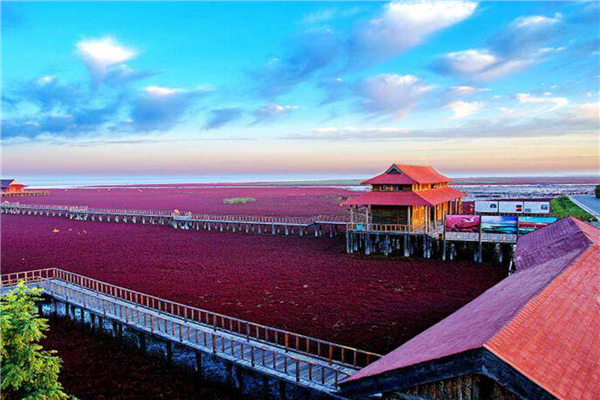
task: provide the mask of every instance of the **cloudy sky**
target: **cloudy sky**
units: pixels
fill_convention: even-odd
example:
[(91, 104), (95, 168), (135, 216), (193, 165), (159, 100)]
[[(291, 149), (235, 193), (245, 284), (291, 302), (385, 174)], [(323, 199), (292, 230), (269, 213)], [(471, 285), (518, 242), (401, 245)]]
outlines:
[(2, 127), (3, 175), (76, 174), (317, 174), (344, 175), (377, 173), (392, 162), (431, 164), (450, 174), (586, 174), (599, 171), (599, 2), (471, 2), (467, 1), (403, 2), (206, 3), (200, 2), (20, 3), (2, 1)]

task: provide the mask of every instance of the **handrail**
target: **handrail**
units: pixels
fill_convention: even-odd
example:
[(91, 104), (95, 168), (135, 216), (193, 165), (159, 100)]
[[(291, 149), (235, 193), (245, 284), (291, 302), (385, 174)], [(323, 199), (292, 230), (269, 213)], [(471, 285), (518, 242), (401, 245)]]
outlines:
[(7, 286), (13, 286), (22, 281), (26, 283), (39, 282), (50, 279), (53, 279), (55, 274), (56, 268), (47, 268), (43, 269), (24, 271), (5, 274), (2, 274), (0, 280), (0, 288)]
[[(252, 367), (259, 365), (263, 367), (295, 378), (297, 382), (303, 381), (337, 389), (341, 380), (351, 376), (349, 372), (330, 365), (325, 365), (288, 354), (275, 351), (259, 343), (247, 341), (242, 338), (238, 340), (224, 335), (226, 331), (217, 330), (209, 332), (206, 326), (195, 326), (177, 318), (162, 317), (160, 311), (156, 314), (156, 309), (131, 306), (117, 298), (106, 300), (101, 297), (101, 293), (93, 291), (89, 294), (66, 285), (59, 284), (60, 280), (49, 280), (49, 290), (52, 295), (63, 296), (73, 302), (78, 302), (101, 311), (105, 315), (112, 315), (126, 322), (133, 322), (154, 334), (166, 336), (173, 340), (183, 343), (187, 342), (205, 347), (213, 353), (233, 357), (250, 363)], [(251, 350), (249, 357), (245, 356), (244, 347)], [(302, 376), (302, 366), (306, 366), (306, 376)], [(239, 357), (236, 353), (236, 347), (239, 347)], [(327, 378), (326, 371), (333, 375)], [(295, 372), (291, 371), (291, 366), (295, 366)], [(332, 376), (334, 382), (328, 382)], [(270, 353), (270, 360), (266, 357)], [(219, 346), (217, 338), (221, 341)]]
[[(46, 272), (45, 279), (57, 279), (128, 302), (151, 308), (163, 313), (211, 326), (216, 330), (221, 330), (245, 336), (249, 340), (250, 338), (283, 348), (288, 351), (309, 355), (326, 361), (331, 365), (336, 364), (355, 368), (365, 366), (378, 359), (382, 355), (295, 333), (251, 322), (183, 304), (107, 283), (78, 274), (56, 268), (42, 270), (27, 271), (28, 274), (39, 272), (41, 277), (43, 271), (53, 270), (51, 276)], [(6, 274), (7, 280), (9, 276), (23, 273)], [(2, 284), (5, 280), (5, 275), (2, 275)]]
[(147, 216), (170, 217), (178, 219), (194, 220), (227, 223), (248, 223), (282, 225), (303, 225), (308, 226), (319, 222), (340, 223), (346, 223), (349, 218), (341, 216), (328, 216), (322, 215), (310, 217), (292, 217), (242, 215), (227, 215), (195, 213), (177, 210), (170, 211), (166, 210), (144, 210), (130, 209), (102, 208), (83, 206), (79, 206), (36, 204), (21, 204), (17, 202), (2, 202), (1, 207), (7, 209), (67, 211), (74, 214), (104, 214), (130, 216), (138, 216), (142, 217)]
[(352, 230), (370, 232), (389, 232), (412, 233), (424, 233), (429, 232), (432, 228), (432, 226), (426, 226), (422, 224), (418, 225), (394, 224), (364, 223), (358, 223), (355, 222), (347, 224), (347, 230)]

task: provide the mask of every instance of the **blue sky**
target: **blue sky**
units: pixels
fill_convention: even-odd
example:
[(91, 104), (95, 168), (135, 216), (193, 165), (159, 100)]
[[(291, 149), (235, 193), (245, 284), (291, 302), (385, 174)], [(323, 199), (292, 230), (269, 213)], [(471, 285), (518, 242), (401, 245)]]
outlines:
[(598, 171), (599, 23), (598, 2), (403, 2), (334, 2), (177, 2), (2, 2), (2, 116), (3, 173), (20, 174), (61, 173), (132, 174), (203, 173), (365, 173), (384, 169), (390, 162), (429, 163), (451, 173), (484, 174), (588, 173)]

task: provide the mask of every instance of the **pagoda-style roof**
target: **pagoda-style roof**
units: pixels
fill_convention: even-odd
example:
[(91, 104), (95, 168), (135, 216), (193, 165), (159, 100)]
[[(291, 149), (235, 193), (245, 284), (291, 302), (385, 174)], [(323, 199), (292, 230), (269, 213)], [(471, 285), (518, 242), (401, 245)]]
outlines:
[(452, 180), (436, 171), (433, 167), (429, 166), (398, 164), (393, 164), (386, 172), (361, 183), (364, 185), (400, 185), (450, 183)]
[(433, 206), (463, 197), (465, 193), (449, 187), (414, 192), (412, 191), (368, 192), (342, 202), (342, 205), (348, 206), (353, 205), (400, 206)]
[(3, 190), (11, 185), (25, 186), (19, 182), (15, 179), (1, 179), (0, 182), (0, 186)]
[[(448, 379), (467, 374), (480, 374), (494, 380), (514, 393), (522, 394), (527, 398), (573, 400), (600, 399), (600, 316), (598, 300), (600, 293), (600, 230), (569, 217), (525, 236), (519, 240), (517, 248), (521, 255), (516, 257), (517, 272), (496, 285), (453, 314), (341, 383), (343, 393), (351, 395), (365, 395), (402, 390), (426, 383)], [(568, 247), (562, 239), (573, 234), (579, 238)], [(534, 257), (525, 256), (529, 252), (534, 252)]]

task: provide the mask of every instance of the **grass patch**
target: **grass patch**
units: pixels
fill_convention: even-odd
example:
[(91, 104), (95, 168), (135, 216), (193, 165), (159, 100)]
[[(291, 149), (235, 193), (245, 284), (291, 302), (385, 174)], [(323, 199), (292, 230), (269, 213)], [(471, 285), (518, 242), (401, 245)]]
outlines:
[(584, 210), (579, 207), (565, 196), (561, 196), (556, 198), (551, 201), (551, 205), (552, 215), (561, 218), (565, 218), (571, 216), (579, 219), (585, 221), (590, 221), (595, 220), (593, 216)]
[(253, 202), (257, 201), (255, 200), (257, 199), (250, 197), (237, 197), (235, 198), (229, 198), (223, 199), (223, 203), (226, 204), (245, 204)]

